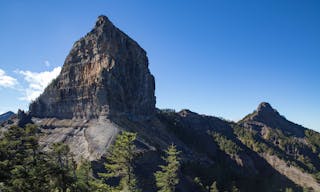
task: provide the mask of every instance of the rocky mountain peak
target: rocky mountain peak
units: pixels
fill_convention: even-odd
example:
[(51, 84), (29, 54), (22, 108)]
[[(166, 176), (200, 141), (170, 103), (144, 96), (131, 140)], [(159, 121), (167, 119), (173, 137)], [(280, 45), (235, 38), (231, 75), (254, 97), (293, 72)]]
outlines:
[[(115, 27), (113, 23), (111, 22), (107, 16), (101, 15), (97, 18), (97, 19), (94, 27), (92, 31), (93, 32), (100, 33), (98, 34), (109, 33), (113, 31), (113, 30), (117, 30), (120, 31), (119, 29)], [(123, 35), (125, 35), (124, 33)]]
[(303, 137), (305, 128), (288, 120), (283, 116), (267, 102), (264, 102), (260, 103), (256, 110), (252, 113), (248, 115), (240, 121), (239, 121), (241, 125), (248, 126), (253, 126), (258, 125), (258, 127), (265, 126), (276, 129), (281, 129), (285, 133), (289, 135), (294, 135), (298, 137)]
[(261, 102), (258, 106), (256, 110), (252, 113), (247, 115), (244, 119), (240, 120), (243, 122), (244, 121), (257, 121), (269, 119), (275, 119), (281, 118), (281, 116), (278, 112), (278, 111), (273, 108), (269, 103), (265, 102)]
[(107, 16), (101, 15), (99, 16), (98, 17), (96, 23), (96, 25), (94, 26), (98, 27), (104, 24), (112, 24), (110, 20), (109, 20)]
[(193, 112), (188, 109), (183, 109), (177, 113), (179, 114), (179, 115), (183, 117), (190, 116), (199, 115)]
[(263, 103), (260, 103), (255, 111), (247, 117), (248, 121), (249, 119), (252, 120), (262, 122), (271, 122), (277, 119), (283, 118), (282, 117), (278, 112), (277, 110), (273, 108), (270, 104), (266, 102), (261, 102)]
[(256, 111), (257, 111), (258, 115), (261, 114), (259, 115), (264, 114), (266, 114), (271, 115), (269, 114), (278, 115), (280, 114), (273, 108), (272, 107), (269, 103), (265, 102), (261, 102), (263, 103), (260, 103)]
[(261, 102), (258, 107), (257, 109), (259, 110), (257, 111), (262, 110), (269, 109), (273, 109), (269, 103), (265, 102)]
[(45, 90), (43, 94), (35, 101), (31, 104), (29, 109), (32, 116), (41, 118), (48, 117), (54, 117), (62, 119), (81, 118), (89, 119), (98, 117), (102, 115), (124, 115), (144, 117), (152, 116), (155, 112), (155, 103), (156, 101), (154, 93), (155, 87), (154, 78), (148, 68), (148, 59), (144, 50), (133, 40), (113, 25), (106, 16), (99, 16), (93, 29), (87, 35), (76, 42), (67, 57), (59, 75)]

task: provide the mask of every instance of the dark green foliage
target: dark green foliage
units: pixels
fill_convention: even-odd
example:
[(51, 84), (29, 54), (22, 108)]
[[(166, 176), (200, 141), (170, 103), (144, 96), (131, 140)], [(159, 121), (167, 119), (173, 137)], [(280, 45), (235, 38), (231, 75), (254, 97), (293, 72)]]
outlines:
[(63, 192), (67, 191), (67, 189), (71, 189), (76, 181), (76, 174), (75, 176), (76, 165), (71, 154), (70, 155), (70, 150), (68, 146), (63, 144), (64, 143), (54, 143), (53, 145), (53, 149), (51, 154), (55, 172), (53, 172), (54, 177), (53, 184), (54, 182), (54, 187), (60, 191), (64, 191)]
[[(38, 143), (40, 131), (35, 125), (26, 125), (25, 129), (14, 126), (3, 132), (3, 136), (0, 141), (0, 190), (9, 192), (16, 191), (52, 191), (67, 192), (112, 191), (139, 191), (136, 178), (133, 171), (136, 152), (135, 146), (136, 134), (124, 132), (119, 135), (106, 158), (106, 173), (100, 174), (102, 180), (97, 180), (92, 177), (90, 162), (82, 160), (77, 164), (68, 147), (62, 143), (54, 144), (50, 152), (43, 152)], [(217, 151), (217, 156), (210, 157), (213, 163), (206, 164), (201, 161), (184, 161), (180, 168), (179, 153), (172, 145), (167, 151), (166, 162), (155, 175), (156, 183), (153, 178), (150, 185), (157, 186), (160, 191), (174, 191), (179, 180), (178, 171), (183, 185), (187, 178), (190, 182), (189, 186), (193, 187), (199, 191), (238, 191), (251, 191), (251, 189), (268, 190), (268, 189), (284, 191), (286, 187), (291, 187), (294, 191), (298, 191), (295, 185), (286, 183), (282, 187), (278, 176), (270, 175), (267, 179), (258, 175), (245, 175), (232, 159), (232, 155), (248, 155), (250, 150), (260, 153), (267, 153), (277, 156), (286, 161), (288, 165), (293, 165), (307, 172), (311, 172), (316, 180), (320, 183), (319, 158), (318, 140), (319, 134), (306, 129), (305, 138), (298, 138), (286, 135), (279, 128), (272, 131), (267, 129), (261, 134), (260, 130), (249, 129), (234, 125), (233, 130), (236, 137), (231, 134), (224, 134), (219, 130), (206, 135), (213, 145), (217, 144), (221, 151)], [(193, 183), (191, 178), (199, 177)], [(304, 192), (313, 190), (305, 188)]]
[(38, 143), (39, 134), (39, 130), (36, 126), (28, 124), (25, 128), (14, 126), (8, 129), (8, 131), (4, 133), (4, 137), (0, 141), (0, 190), (8, 192), (22, 191), (37, 191), (35, 192), (60, 191), (64, 192), (67, 191), (75, 192), (80, 191), (90, 191), (87, 182), (80, 187), (79, 183), (83, 183), (78, 178), (76, 171), (76, 164), (71, 155), (67, 146), (60, 143), (54, 145), (52, 152), (48, 154), (43, 152), (42, 151)]
[[(305, 172), (316, 173), (317, 167), (320, 166), (317, 155), (312, 152), (309, 147), (304, 144), (304, 142), (300, 141), (302, 140), (292, 136), (285, 135), (281, 129), (265, 129), (264, 135), (260, 135), (257, 131), (234, 125), (234, 131), (237, 136), (241, 142), (251, 149), (259, 153), (265, 153), (278, 156), (281, 159), (287, 162), (288, 165), (292, 165), (300, 169)], [(306, 135), (310, 135), (305, 137), (310, 139), (309, 143), (313, 143), (317, 141), (312, 141), (320, 134), (312, 133), (314, 132), (306, 129)]]
[(90, 184), (93, 178), (91, 176), (91, 163), (87, 160), (82, 160), (78, 166), (76, 170), (76, 180), (75, 185), (78, 190), (82, 192), (87, 192), (91, 191)]
[(164, 159), (166, 163), (166, 165), (160, 165), (161, 171), (157, 171), (154, 175), (155, 175), (156, 183), (159, 192), (174, 192), (176, 186), (179, 182), (178, 172), (180, 168), (179, 151), (177, 150), (175, 145), (170, 145), (166, 151), (166, 155), (167, 155)]
[(194, 182), (197, 186), (198, 184), (198, 188), (199, 187), (201, 191), (207, 191), (208, 190), (207, 187), (209, 186), (206, 186), (202, 183), (200, 178), (199, 177), (195, 177), (194, 180)]
[(285, 192), (293, 192), (293, 189), (291, 188), (287, 188), (286, 187)]
[(48, 159), (46, 155), (40, 152), (38, 142), (37, 132), (38, 130), (35, 126), (31, 125), (27, 125), (25, 129), (15, 126), (9, 128), (7, 132), (4, 134), (4, 138), (2, 138), (0, 144), (1, 158), (0, 162), (1, 170), (1, 183), (3, 183), (3, 191), (48, 191), (50, 188), (50, 171), (51, 164), (46, 160)]
[(314, 131), (310, 130), (305, 130), (305, 138), (306, 138), (308, 142), (311, 146), (314, 152), (320, 152), (319, 150), (320, 146), (320, 134)]
[(248, 147), (254, 151), (259, 153), (263, 152), (274, 153), (274, 151), (268, 147), (268, 145), (264, 142), (258, 139), (257, 132), (253, 130), (248, 130), (244, 128), (237, 126), (234, 125), (234, 131), (240, 141)]
[(194, 132), (190, 133), (187, 129), (185, 129), (181, 123), (181, 119), (180, 118), (174, 111), (175, 110), (167, 109), (165, 110), (161, 110), (159, 114), (158, 113), (158, 118), (165, 124), (167, 129), (171, 132), (175, 134), (179, 139), (185, 143), (190, 146), (193, 146), (200, 149), (200, 147), (196, 140), (194, 138)]
[[(136, 138), (136, 133), (133, 133), (125, 131), (119, 134), (114, 144), (111, 148), (109, 153), (106, 158), (107, 158), (105, 165), (106, 173), (100, 173), (99, 176), (103, 179), (99, 181), (93, 182), (96, 191), (128, 191), (133, 192), (140, 191), (137, 185), (137, 181), (133, 171), (134, 159), (136, 155), (135, 152), (135, 147), (134, 142)], [(108, 180), (114, 178), (119, 178), (120, 182), (118, 186), (111, 186), (107, 184)]]
[(199, 177), (197, 177), (194, 179), (194, 183), (198, 185), (201, 191), (206, 192), (219, 192), (218, 188), (217, 187), (217, 182), (215, 181), (214, 180), (210, 186), (208, 186), (204, 185), (201, 181)]
[(303, 192), (309, 192), (314, 191), (312, 189), (308, 188), (304, 187), (306, 188), (303, 188)]
[(220, 149), (221, 150), (230, 155), (235, 155), (239, 153), (239, 152), (243, 150), (235, 143), (223, 135), (219, 133), (215, 132), (209, 132), (209, 134), (213, 137), (215, 141), (218, 145)]
[(315, 172), (314, 176), (319, 183), (320, 181), (320, 172), (316, 173)]
[(216, 181), (214, 181), (210, 187), (210, 192), (219, 192), (219, 190), (218, 190)]
[(234, 185), (233, 184), (231, 191), (232, 192), (240, 192), (240, 190)]
[[(134, 142), (136, 138), (136, 133), (124, 132), (118, 136), (107, 157), (107, 162), (105, 165), (108, 173), (101, 173), (102, 180), (95, 180), (91, 175), (91, 166), (90, 162), (83, 160), (77, 164), (68, 146), (61, 143), (54, 143), (49, 153), (43, 153), (38, 143), (39, 134), (40, 130), (34, 125), (28, 125), (24, 128), (14, 126), (8, 129), (4, 134), (0, 141), (0, 190), (8, 192), (19, 191), (34, 191), (39, 192), (43, 191), (76, 192), (103, 191), (128, 191), (132, 192), (139, 191), (136, 179), (133, 173), (133, 163), (135, 156), (135, 147)], [(120, 182), (118, 186), (110, 186), (105, 183), (110, 178), (120, 178)]]

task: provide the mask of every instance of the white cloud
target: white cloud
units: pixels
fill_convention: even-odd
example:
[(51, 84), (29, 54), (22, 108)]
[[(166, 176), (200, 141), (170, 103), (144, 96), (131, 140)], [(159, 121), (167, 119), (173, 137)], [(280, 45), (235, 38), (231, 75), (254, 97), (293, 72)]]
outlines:
[(25, 80), (28, 84), (28, 86), (25, 90), (24, 88), (24, 93), (25, 95), (21, 98), (22, 100), (31, 101), (35, 100), (44, 90), (52, 80), (56, 78), (59, 74), (61, 70), (61, 67), (57, 67), (50, 71), (39, 72), (23, 71), (18, 71), (19, 74), (23, 75)]
[(1, 69), (0, 70), (0, 87), (10, 88), (14, 88), (18, 83), (17, 79), (14, 78), (10, 76), (6, 75), (5, 71)]

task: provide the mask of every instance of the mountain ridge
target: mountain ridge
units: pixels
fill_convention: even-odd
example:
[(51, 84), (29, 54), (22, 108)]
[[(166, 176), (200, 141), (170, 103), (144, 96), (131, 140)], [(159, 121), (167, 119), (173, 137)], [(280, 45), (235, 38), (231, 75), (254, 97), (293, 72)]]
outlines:
[(11, 111), (7, 111), (9, 112), (6, 112), (2, 114), (0, 114), (0, 123), (1, 123), (9, 119), (15, 115), (15, 113)]
[[(135, 162), (135, 171), (143, 191), (156, 191), (156, 186), (150, 181), (160, 162), (163, 151), (173, 143), (181, 153), (181, 163), (182, 167), (180, 171), (181, 181), (177, 187), (177, 191), (201, 191), (194, 179), (198, 177), (206, 184), (211, 184), (212, 180), (217, 181), (220, 191), (231, 190), (231, 186), (236, 186), (242, 191), (283, 191), (290, 188), (296, 191), (302, 191), (304, 187), (316, 191), (320, 190), (320, 179), (317, 174), (320, 173), (320, 134), (291, 122), (284, 117), (268, 103), (262, 102), (253, 113), (248, 115), (238, 122), (230, 122), (217, 117), (199, 114), (186, 109), (178, 112), (171, 110), (156, 109), (155, 85), (154, 78), (148, 67), (149, 63), (145, 51), (134, 41), (114, 26), (106, 16), (99, 16), (93, 29), (86, 35), (75, 43), (67, 57), (61, 72), (57, 78), (46, 88), (44, 92), (37, 100), (30, 104), (29, 113), (20, 112), (20, 119), (14, 119), (15, 124), (32, 123), (38, 126), (41, 132), (40, 143), (45, 151), (50, 149), (53, 144), (61, 142), (67, 144), (76, 161), (86, 158), (96, 164), (101, 163), (118, 134), (122, 131), (128, 131), (137, 133), (137, 139), (136, 144), (139, 155)], [(7, 129), (11, 124), (4, 125)]]
[(299, 125), (288, 120), (283, 116), (267, 102), (261, 102), (257, 108), (254, 112), (249, 114), (238, 122), (239, 123), (243, 125), (246, 124), (246, 125), (250, 124), (255, 125), (253, 124), (261, 123), (265, 125), (266, 126), (273, 128), (281, 128), (286, 134), (290, 135), (292, 134), (298, 137), (303, 137), (305, 136), (304, 131), (307, 129), (301, 125)]

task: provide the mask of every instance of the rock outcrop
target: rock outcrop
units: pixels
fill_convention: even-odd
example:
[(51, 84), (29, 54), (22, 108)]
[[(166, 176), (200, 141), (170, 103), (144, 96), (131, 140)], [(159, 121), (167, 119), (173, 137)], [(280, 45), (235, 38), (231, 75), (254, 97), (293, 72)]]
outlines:
[(26, 124), (31, 123), (32, 123), (31, 117), (32, 118), (29, 114), (24, 112), (24, 111), (19, 109), (17, 114), (18, 124), (19, 127), (25, 127)]
[[(301, 191), (303, 186), (319, 189), (318, 181), (311, 176), (320, 170), (318, 142), (312, 143), (313, 138), (306, 138), (304, 132), (306, 128), (288, 121), (267, 103), (261, 103), (256, 110), (237, 123), (210, 116), (198, 114), (188, 110), (177, 112), (173, 110), (161, 110), (155, 108), (156, 99), (154, 94), (155, 86), (154, 78), (149, 71), (146, 53), (137, 43), (118, 29), (104, 16), (100, 16), (91, 32), (76, 42), (66, 59), (60, 74), (45, 90), (37, 100), (30, 104), (30, 110), (26, 113), (19, 111), (17, 117), (13, 119), (12, 123), (6, 123), (0, 130), (0, 137), (12, 124), (23, 125), (30, 122), (35, 124), (40, 128), (41, 136), (39, 141), (44, 150), (50, 150), (52, 144), (59, 142), (67, 144), (76, 161), (84, 158), (95, 162), (99, 162), (120, 131), (125, 130), (136, 132), (138, 137), (135, 144), (139, 155), (136, 160), (135, 172), (143, 191), (156, 191), (153, 173), (159, 169), (159, 165), (164, 163), (161, 158), (163, 152), (170, 144), (175, 144), (180, 152), (182, 169), (180, 182), (176, 191), (200, 191), (199, 186), (194, 183), (194, 177), (205, 178), (205, 185), (211, 185), (212, 181), (217, 181), (220, 191), (230, 191), (235, 184), (243, 191), (284, 191), (288, 186), (296, 191)], [(298, 181), (301, 175), (303, 182)]]
[(1, 123), (9, 119), (15, 115), (12, 111), (8, 111), (10, 112), (7, 112), (3, 114), (0, 115), (0, 123)]
[(66, 59), (61, 72), (57, 78), (48, 86), (40, 97), (30, 105), (30, 114), (34, 117), (46, 118), (51, 117), (62, 119), (81, 118), (88, 119), (97, 118), (101, 115), (127, 115), (135, 118), (152, 116), (155, 112), (155, 97), (154, 93), (155, 87), (154, 77), (151, 74), (148, 68), (148, 59), (144, 50), (133, 40), (113, 25), (106, 16), (99, 16), (94, 28), (87, 35), (76, 42)]
[[(288, 120), (283, 116), (268, 103), (262, 102), (254, 112), (248, 115), (240, 121), (238, 123), (246, 137), (247, 140), (243, 140), (245, 144), (253, 149), (267, 162), (276, 170), (280, 173), (285, 176), (298, 185), (308, 188), (312, 191), (320, 191), (320, 185), (319, 180), (315, 179), (317, 174), (316, 170), (320, 170), (319, 155), (318, 148), (314, 146), (313, 140), (306, 136), (306, 132), (311, 131), (300, 125), (294, 123)], [(247, 141), (252, 136), (253, 140)]]
[(299, 137), (303, 137), (304, 135), (305, 128), (288, 120), (283, 116), (268, 103), (266, 102), (261, 102), (255, 111), (247, 116), (239, 122), (242, 126), (249, 127), (257, 129), (260, 131), (263, 127), (267, 127), (275, 129), (280, 128), (285, 134)]

